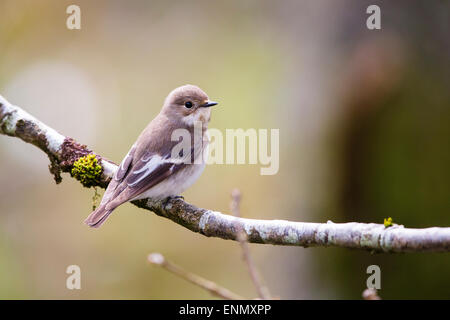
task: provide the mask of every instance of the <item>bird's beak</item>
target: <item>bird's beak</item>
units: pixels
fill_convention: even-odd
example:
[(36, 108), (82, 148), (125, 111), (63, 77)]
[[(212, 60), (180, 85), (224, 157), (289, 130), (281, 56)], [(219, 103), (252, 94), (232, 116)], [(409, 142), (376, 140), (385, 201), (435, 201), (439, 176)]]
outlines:
[(204, 104), (200, 106), (203, 107), (211, 107), (217, 105), (218, 103), (214, 101), (208, 101)]

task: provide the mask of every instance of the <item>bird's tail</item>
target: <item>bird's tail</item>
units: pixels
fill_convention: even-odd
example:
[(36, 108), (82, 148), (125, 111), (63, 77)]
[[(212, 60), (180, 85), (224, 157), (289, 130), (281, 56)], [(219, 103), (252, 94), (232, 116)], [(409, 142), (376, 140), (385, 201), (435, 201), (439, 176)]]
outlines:
[(84, 222), (89, 226), (95, 228), (97, 228), (101, 226), (107, 219), (110, 215), (114, 209), (108, 208), (107, 210), (107, 204), (105, 203), (106, 204), (102, 204), (86, 218)]

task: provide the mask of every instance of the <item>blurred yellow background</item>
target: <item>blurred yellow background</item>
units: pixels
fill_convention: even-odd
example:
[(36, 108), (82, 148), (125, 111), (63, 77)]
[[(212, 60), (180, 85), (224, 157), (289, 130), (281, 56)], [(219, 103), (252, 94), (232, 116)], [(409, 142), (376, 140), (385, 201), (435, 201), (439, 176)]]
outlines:
[[(210, 165), (195, 184), (184, 194), (186, 201), (202, 207), (229, 213), (230, 192), (235, 186), (243, 192), (242, 214), (249, 218), (326, 222), (379, 222), (389, 216), (408, 227), (448, 226), (450, 222), (450, 129), (449, 2), (397, 1), (393, 4), (379, 1), (182, 1), (0, 1), (0, 94), (58, 131), (85, 144), (104, 157), (119, 163), (144, 127), (158, 113), (167, 94), (175, 87), (188, 83), (198, 85), (221, 104), (213, 110), (210, 128), (280, 129), (280, 170), (276, 176), (260, 176), (259, 165)], [(93, 191), (65, 175), (62, 184), (56, 186), (47, 168), (48, 160), (43, 152), (14, 138), (0, 136), (0, 299), (187, 299), (212, 298), (206, 292), (146, 262), (148, 253), (159, 252), (178, 264), (247, 297), (256, 297), (238, 243), (198, 235), (176, 224), (128, 204), (122, 205), (99, 231), (88, 228), (82, 221), (91, 212)], [(376, 263), (382, 268), (382, 298), (450, 298), (449, 254), (372, 255), (368, 253), (331, 248), (303, 248), (250, 245), (251, 252), (272, 293), (282, 298), (305, 299), (360, 298), (367, 281), (366, 267)], [(382, 29), (373, 31), (366, 29), (366, 7), (379, 3), (382, 14)], [(73, 264), (81, 266), (82, 290), (66, 290), (66, 267)], [(72, 3), (81, 7), (81, 30), (66, 29), (66, 7)]]

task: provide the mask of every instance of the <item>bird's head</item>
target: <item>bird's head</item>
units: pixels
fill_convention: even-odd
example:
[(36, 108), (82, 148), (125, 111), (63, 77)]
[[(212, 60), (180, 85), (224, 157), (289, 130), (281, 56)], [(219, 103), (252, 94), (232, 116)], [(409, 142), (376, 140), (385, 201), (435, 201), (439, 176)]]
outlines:
[(211, 101), (203, 90), (196, 86), (192, 85), (184, 85), (173, 90), (166, 98), (162, 111), (165, 115), (172, 119), (180, 120), (180, 121), (189, 126), (193, 126), (196, 121), (200, 121), (205, 124), (209, 122), (210, 118), (211, 107), (218, 104), (217, 102)]

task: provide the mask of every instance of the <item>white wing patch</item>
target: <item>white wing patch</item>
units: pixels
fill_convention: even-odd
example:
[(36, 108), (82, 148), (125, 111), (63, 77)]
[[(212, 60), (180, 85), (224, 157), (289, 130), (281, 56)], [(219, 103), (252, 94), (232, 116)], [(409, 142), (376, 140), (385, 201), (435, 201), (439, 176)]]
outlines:
[(131, 172), (131, 175), (136, 176), (136, 181), (133, 177), (133, 182), (127, 184), (130, 188), (135, 186), (144, 179), (150, 175), (162, 165), (167, 164), (171, 164), (170, 168), (168, 169), (171, 173), (173, 170), (175, 165), (184, 163), (187, 160), (183, 159), (165, 159), (158, 155), (155, 154), (153, 155), (142, 156), (141, 162), (146, 163), (142, 167), (138, 169)]
[(143, 162), (147, 162), (143, 167), (139, 169), (132, 172), (135, 175), (139, 175), (139, 177), (134, 181), (130, 184), (127, 184), (131, 187), (135, 186), (136, 185), (155, 170), (157, 167), (164, 163), (164, 160), (158, 155), (153, 155), (150, 159), (150, 157), (145, 159), (144, 157), (140, 160)]

